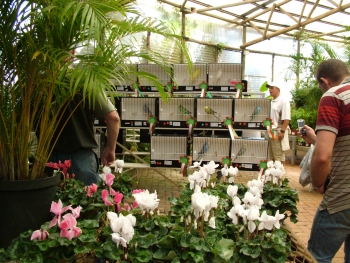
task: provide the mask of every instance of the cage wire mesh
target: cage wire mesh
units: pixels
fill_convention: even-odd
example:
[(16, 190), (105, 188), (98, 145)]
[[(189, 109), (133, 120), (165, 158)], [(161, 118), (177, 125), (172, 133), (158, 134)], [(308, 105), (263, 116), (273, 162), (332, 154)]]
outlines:
[(203, 161), (213, 161), (217, 163), (221, 162), (223, 158), (228, 157), (230, 149), (230, 138), (204, 137), (193, 137), (192, 156), (193, 162), (202, 160)]
[[(204, 122), (221, 122), (227, 117), (232, 117), (232, 108), (233, 106), (232, 99), (214, 99), (198, 98), (197, 101), (197, 111), (196, 118), (197, 116), (197, 121)], [(206, 107), (208, 107), (207, 109), (209, 108), (210, 109), (206, 111)]]
[(212, 63), (208, 64), (208, 85), (211, 86), (234, 86), (237, 82), (241, 82), (241, 78), (242, 66), (240, 63)]
[(254, 140), (240, 139), (236, 139), (231, 142), (231, 158), (233, 163), (244, 163), (259, 164), (261, 160), (267, 160), (268, 150), (268, 141), (264, 140)]
[[(155, 75), (158, 79), (163, 85), (166, 85), (171, 82), (170, 77), (168, 74), (163, 68), (158, 65), (154, 64), (139, 64), (138, 67), (138, 71), (141, 71), (149, 73)], [(139, 76), (139, 85), (142, 86), (154, 86), (153, 82), (146, 78), (142, 76)]]
[(187, 155), (187, 137), (185, 136), (152, 136), (151, 139), (151, 160), (179, 160), (180, 156), (184, 156)]
[(202, 81), (206, 82), (207, 80), (207, 64), (201, 64), (197, 63), (199, 64), (193, 64), (192, 70), (190, 73), (188, 70), (188, 65), (186, 64), (175, 64), (174, 67), (174, 79), (175, 81), (178, 86), (198, 86)]
[(186, 119), (190, 116), (194, 116), (194, 98), (172, 98), (172, 99), (168, 101), (160, 100), (159, 103), (159, 121), (186, 121)]
[(130, 98), (123, 97), (122, 99), (121, 97), (121, 119), (124, 120), (142, 120), (146, 121), (149, 116), (151, 115), (155, 115), (156, 111), (156, 99), (158, 98), (138, 98), (134, 97)]
[(235, 99), (234, 104), (235, 102), (234, 111), (234, 121), (237, 122), (247, 122), (245, 123), (254, 122), (263, 122), (265, 119), (270, 117), (270, 101), (271, 100), (267, 99), (243, 98), (245, 99)]

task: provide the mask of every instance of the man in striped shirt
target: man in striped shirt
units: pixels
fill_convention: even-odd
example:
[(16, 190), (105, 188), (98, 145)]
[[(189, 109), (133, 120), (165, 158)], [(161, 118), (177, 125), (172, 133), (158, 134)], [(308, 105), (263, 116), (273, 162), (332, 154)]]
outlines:
[(350, 72), (348, 66), (343, 62), (337, 59), (329, 59), (322, 62), (318, 67), (315, 74), (319, 86), (324, 93), (319, 104), (318, 113), (315, 131), (308, 126), (304, 126), (306, 130), (306, 136), (302, 136), (306, 141), (315, 145), (310, 165), (310, 174), (312, 182), (312, 186), (320, 193), (324, 195), (319, 207), (315, 215), (308, 245), (309, 250), (318, 262), (331, 262), (334, 256), (344, 242), (345, 257), (344, 262), (350, 262)]

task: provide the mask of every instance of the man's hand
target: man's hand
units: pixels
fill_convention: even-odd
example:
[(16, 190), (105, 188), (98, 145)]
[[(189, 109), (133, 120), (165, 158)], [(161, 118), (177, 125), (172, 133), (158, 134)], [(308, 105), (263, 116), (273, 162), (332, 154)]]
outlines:
[(304, 135), (300, 135), (304, 140), (310, 144), (315, 144), (316, 140), (316, 136), (317, 138), (315, 131), (310, 127), (306, 125), (304, 125), (303, 128), (305, 130), (306, 134)]
[(103, 152), (102, 157), (103, 165), (105, 166), (109, 166), (114, 163), (115, 159), (115, 149), (111, 149), (108, 147), (107, 146)]

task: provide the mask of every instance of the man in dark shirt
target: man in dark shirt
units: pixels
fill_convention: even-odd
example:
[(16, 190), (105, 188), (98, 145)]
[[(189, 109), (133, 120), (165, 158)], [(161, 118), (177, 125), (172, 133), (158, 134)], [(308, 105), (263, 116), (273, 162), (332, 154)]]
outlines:
[[(76, 179), (82, 181), (86, 185), (90, 185), (99, 181), (99, 166), (97, 156), (93, 149), (97, 149), (98, 145), (95, 139), (94, 128), (94, 122), (95, 118), (105, 118), (107, 129), (107, 141), (105, 149), (101, 156), (101, 161), (103, 165), (111, 165), (115, 160), (115, 155), (116, 141), (119, 133), (120, 119), (118, 114), (113, 104), (103, 95), (97, 96), (93, 104), (88, 101), (82, 102), (82, 96), (76, 95), (69, 104), (58, 127), (67, 122), (62, 131), (58, 128), (53, 140), (57, 140), (53, 151), (48, 161), (58, 163), (59, 161), (63, 162), (66, 160), (71, 160), (71, 167), (68, 171), (69, 174), (74, 174)], [(69, 115), (73, 112), (72, 116)]]

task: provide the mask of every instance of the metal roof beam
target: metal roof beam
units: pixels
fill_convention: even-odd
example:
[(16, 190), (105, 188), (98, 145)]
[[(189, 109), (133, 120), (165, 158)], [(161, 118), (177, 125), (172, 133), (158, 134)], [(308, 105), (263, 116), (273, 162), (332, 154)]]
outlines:
[(282, 34), (306, 25), (319, 20), (323, 18), (327, 17), (333, 14), (350, 7), (350, 3), (343, 5), (333, 9), (321, 15), (306, 20), (300, 23), (298, 23), (292, 26), (290, 26), (282, 30), (279, 30), (273, 33), (266, 35), (266, 37), (259, 38), (244, 44), (240, 46), (241, 49), (245, 49), (247, 47), (252, 45)]

